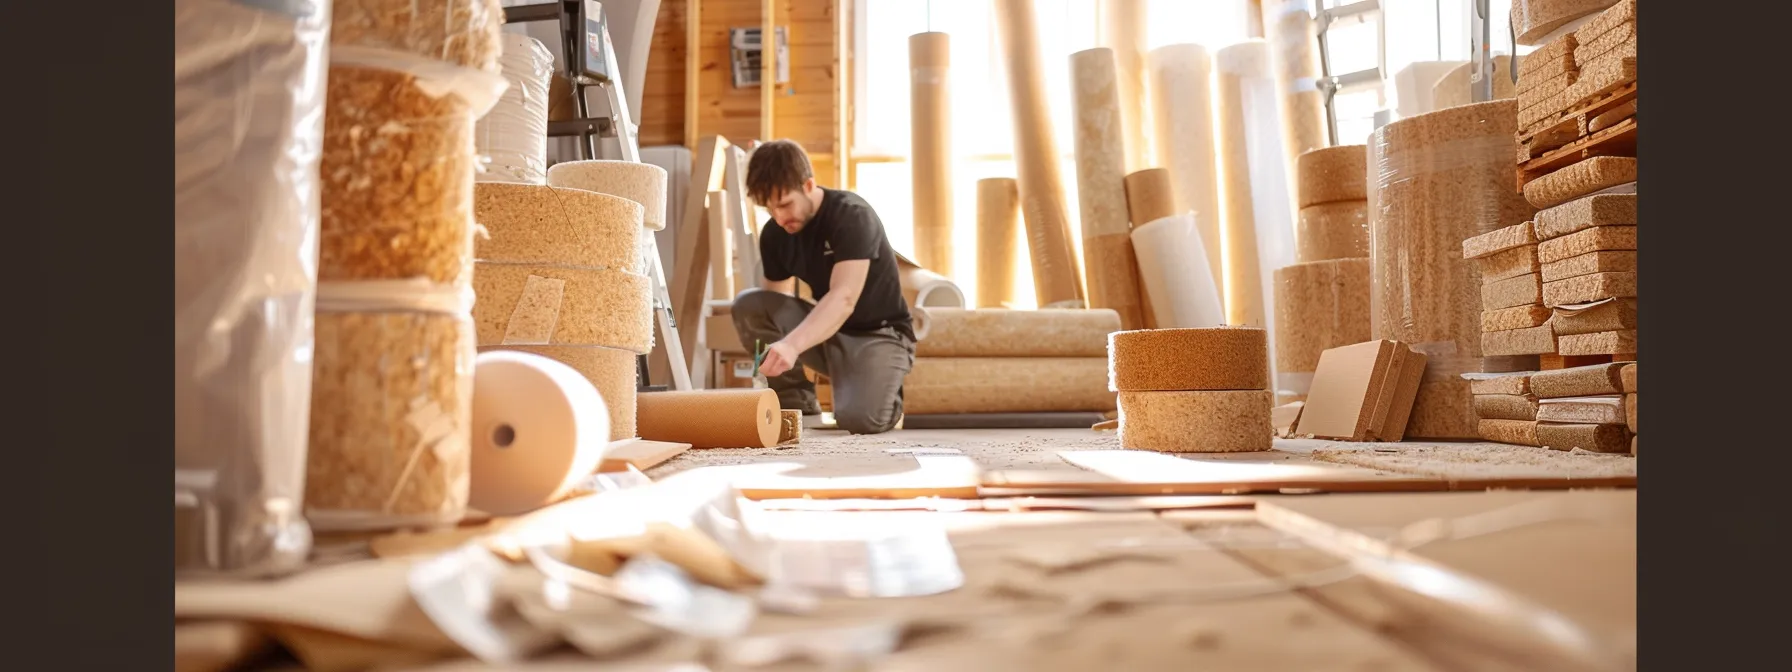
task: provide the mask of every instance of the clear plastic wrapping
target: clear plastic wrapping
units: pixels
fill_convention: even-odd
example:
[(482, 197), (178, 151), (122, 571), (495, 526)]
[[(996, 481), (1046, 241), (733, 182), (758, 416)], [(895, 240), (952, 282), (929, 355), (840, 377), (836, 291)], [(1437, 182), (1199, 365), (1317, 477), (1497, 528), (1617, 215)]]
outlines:
[(254, 576), (284, 573), (302, 566), (312, 541), (301, 514), (305, 469), (319, 219), (318, 167), (330, 5), (326, 3), (245, 3), (228, 0), (175, 0), (175, 560), (177, 576)]
[(499, 41), (500, 26), (505, 21), (501, 0), (335, 0), (331, 39), (332, 46), (361, 46), (409, 53), (450, 64), (495, 73), (502, 48)]

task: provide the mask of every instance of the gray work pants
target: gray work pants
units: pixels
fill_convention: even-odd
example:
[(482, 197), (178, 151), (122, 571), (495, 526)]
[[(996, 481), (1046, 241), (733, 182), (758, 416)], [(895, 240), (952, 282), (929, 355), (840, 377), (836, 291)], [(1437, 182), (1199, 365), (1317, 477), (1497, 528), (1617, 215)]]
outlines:
[[(891, 430), (902, 416), (902, 383), (914, 362), (915, 344), (908, 335), (890, 326), (869, 332), (840, 331), (821, 344), (799, 354), (799, 362), (828, 376), (832, 387), (834, 419), (839, 427), (853, 434), (875, 434)], [(815, 305), (790, 295), (761, 289), (749, 289), (737, 296), (732, 308), (732, 320), (747, 352), (753, 352), (757, 341), (769, 346), (795, 329), (811, 312)], [(777, 392), (783, 409), (809, 409), (816, 405), (814, 386), (798, 366), (777, 377), (767, 378), (768, 386)]]

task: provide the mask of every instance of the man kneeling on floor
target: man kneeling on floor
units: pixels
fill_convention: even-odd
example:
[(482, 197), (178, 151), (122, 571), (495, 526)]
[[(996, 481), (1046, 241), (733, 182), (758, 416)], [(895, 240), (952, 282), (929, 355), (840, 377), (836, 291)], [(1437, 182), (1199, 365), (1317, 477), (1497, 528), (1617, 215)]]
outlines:
[[(813, 383), (807, 379), (799, 363), (830, 377), (835, 418), (839, 427), (855, 434), (877, 434), (894, 428), (902, 417), (903, 380), (914, 364), (915, 341), (911, 318), (901, 293), (896, 257), (879, 218), (866, 200), (851, 192), (817, 186), (806, 151), (790, 140), (778, 140), (761, 145), (752, 154), (745, 179), (748, 196), (770, 212), (772, 220), (764, 226), (759, 242), (764, 275), (760, 288), (746, 290), (733, 302), (732, 319), (748, 352), (759, 343), (770, 343), (759, 368), (785, 409), (801, 409), (806, 416), (820, 414)], [(816, 304), (796, 297), (795, 279), (808, 284)]]

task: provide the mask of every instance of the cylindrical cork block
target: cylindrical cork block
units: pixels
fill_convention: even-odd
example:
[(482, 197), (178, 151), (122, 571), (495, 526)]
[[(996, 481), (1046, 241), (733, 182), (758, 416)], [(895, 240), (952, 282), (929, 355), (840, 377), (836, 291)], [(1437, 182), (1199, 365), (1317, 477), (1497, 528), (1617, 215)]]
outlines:
[(464, 282), (473, 260), (473, 184), (478, 161), (473, 140), (475, 117), (469, 103), (460, 96), (427, 89), (412, 74), (358, 67), (333, 66), (328, 77), (323, 142), (319, 174), (322, 181), (318, 279), (324, 281), (425, 279), (438, 284)]
[(938, 308), (927, 311), (931, 321), (928, 338), (916, 344), (916, 357), (1102, 357), (1107, 355), (1107, 340), (1110, 333), (1120, 329), (1120, 318), (1113, 310), (1045, 309), (1038, 310), (966, 309)]
[(1335, 202), (1304, 207), (1299, 210), (1297, 229), (1297, 260), (1302, 263), (1338, 259), (1365, 258), (1369, 256), (1367, 200)]
[(994, 18), (1003, 51), (1014, 123), (1014, 150), (1019, 186), (1038, 305), (1047, 306), (1083, 301), (1082, 284), (1072, 244), (1058, 150), (1053, 134), (1035, 10), (1031, 0), (994, 0)]
[(469, 431), (474, 351), (470, 326), (462, 316), (421, 312), (317, 312), (315, 322), (315, 341), (305, 501), (307, 519), (318, 530), (366, 530), (450, 524), (462, 517), (468, 497)]
[(904, 382), (905, 413), (912, 415), (966, 413), (990, 413), (1110, 411), (1115, 409), (1115, 396), (1105, 387), (1106, 357), (1057, 358), (1039, 357), (988, 357), (984, 358), (918, 358)]
[(640, 261), (639, 245), (643, 207), (629, 199), (576, 189), (567, 189), (542, 185), (484, 182), (475, 186), (475, 218), (488, 234), (475, 240), (474, 255), (477, 261), (553, 265), (636, 270)]
[(1169, 170), (1178, 213), (1193, 211), (1198, 232), (1203, 243), (1215, 285), (1225, 297), (1225, 282), (1221, 233), (1222, 219), (1219, 202), (1211, 78), (1211, 60), (1205, 47), (1194, 44), (1176, 44), (1152, 50), (1148, 56), (1151, 78), (1154, 130), (1158, 163)]
[(731, 390), (674, 391), (639, 394), (636, 399), (638, 432), (643, 440), (690, 443), (693, 448), (768, 448), (778, 445), (782, 422), (777, 394), (769, 389), (737, 389)]
[(1098, 37), (1100, 46), (1113, 50), (1116, 64), (1120, 119), (1123, 130), (1127, 172), (1136, 171), (1147, 167), (1152, 162), (1146, 119), (1145, 50), (1148, 32), (1148, 0), (1102, 0), (1099, 4), (1101, 33)]
[(1109, 390), (1122, 392), (1145, 391), (1202, 391), (1259, 390), (1268, 388), (1267, 332), (1260, 328), (1238, 327), (1162, 329), (1114, 332), (1108, 336)]
[(646, 229), (658, 231), (665, 228), (667, 173), (664, 168), (648, 163), (612, 160), (591, 160), (558, 163), (548, 169), (547, 180), (551, 186), (589, 191), (624, 198), (643, 206), (642, 224)]
[(331, 43), (337, 47), (368, 47), (403, 52), (459, 66), (495, 72), (502, 49), (500, 26), (504, 21), (503, 7), (499, 0), (354, 0), (334, 3), (330, 33)]
[(977, 298), (976, 305), (980, 308), (1011, 308), (1016, 301), (1016, 274), (1023, 241), (1020, 232), (1018, 189), (1014, 178), (996, 177), (977, 181)]
[(923, 267), (950, 277), (954, 275), (953, 206), (949, 80), (950, 53), (948, 33), (924, 32), (909, 36), (908, 42), (911, 90), (910, 98), (912, 197), (915, 260)]
[(1275, 270), (1276, 350), (1277, 392), (1304, 396), (1308, 391), (1312, 375), (1324, 350), (1369, 340), (1371, 331), (1370, 264), (1368, 259), (1342, 259), (1296, 264)]
[(1127, 197), (1129, 217), (1132, 224), (1138, 226), (1177, 214), (1173, 188), (1169, 170), (1162, 168), (1149, 168), (1126, 175), (1124, 182)]
[(595, 387), (608, 408), (610, 424), (610, 441), (635, 438), (636, 427), (637, 355), (630, 351), (599, 346), (496, 346), (477, 348), (480, 353), (496, 350), (511, 350), (544, 356), (568, 365), (579, 373)]
[(1214, 87), (1217, 98), (1214, 107), (1217, 120), (1216, 151), (1220, 173), (1221, 222), (1225, 285), (1225, 304), (1228, 324), (1261, 327), (1266, 325), (1263, 285), (1257, 236), (1257, 216), (1254, 202), (1247, 122), (1246, 79), (1261, 69), (1258, 59), (1262, 43), (1247, 42), (1220, 49), (1215, 56)]
[(1120, 392), (1117, 399), (1120, 414), (1118, 434), (1122, 447), (1128, 449), (1186, 453), (1269, 451), (1273, 446), (1273, 431), (1270, 420), (1271, 394), (1268, 390), (1244, 390), (1240, 391), (1156, 391)]
[(1135, 329), (1144, 327), (1136, 260), (1131, 245), (1125, 185), (1125, 147), (1116, 82), (1117, 74), (1113, 50), (1100, 48), (1076, 52), (1071, 57), (1074, 135), (1088, 307), (1118, 311), (1124, 328)]
[(1324, 148), (1303, 153), (1298, 158), (1298, 201), (1301, 208), (1327, 203), (1366, 200), (1366, 145), (1357, 144)]
[(646, 354), (653, 344), (649, 282), (644, 275), (613, 269), (587, 269), (534, 265), (479, 263), (472, 285), (478, 298), (473, 310), (479, 345), (600, 345)]
[(1330, 145), (1323, 94), (1311, 83), (1323, 75), (1314, 18), (1301, 3), (1284, 3), (1280, 14), (1264, 17), (1265, 35), (1274, 50), (1275, 76), (1282, 122), (1287, 166), (1295, 167), (1299, 154)]

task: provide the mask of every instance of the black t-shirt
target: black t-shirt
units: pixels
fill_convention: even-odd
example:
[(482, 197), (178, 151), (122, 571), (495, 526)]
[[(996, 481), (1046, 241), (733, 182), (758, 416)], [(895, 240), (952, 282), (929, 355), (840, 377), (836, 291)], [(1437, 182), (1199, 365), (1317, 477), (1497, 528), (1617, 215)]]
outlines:
[(851, 192), (823, 188), (824, 196), (815, 216), (793, 237), (771, 220), (764, 225), (760, 239), (761, 259), (766, 280), (781, 281), (795, 276), (808, 285), (817, 302), (829, 292), (833, 266), (837, 261), (870, 260), (867, 278), (854, 309), (841, 330), (863, 332), (891, 326), (913, 338), (910, 313), (902, 296), (896, 258), (879, 217), (863, 198)]

